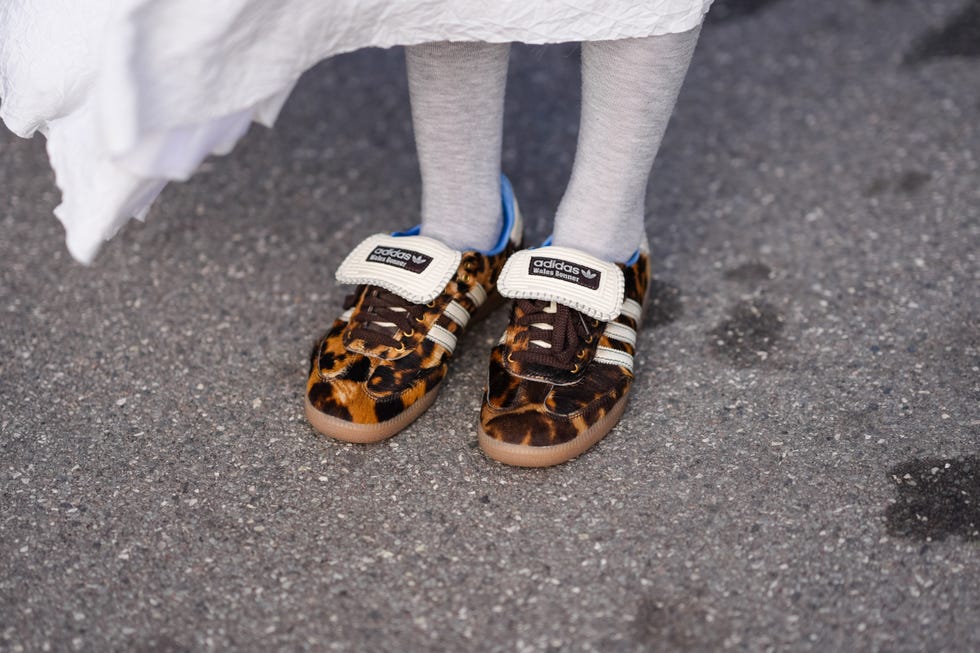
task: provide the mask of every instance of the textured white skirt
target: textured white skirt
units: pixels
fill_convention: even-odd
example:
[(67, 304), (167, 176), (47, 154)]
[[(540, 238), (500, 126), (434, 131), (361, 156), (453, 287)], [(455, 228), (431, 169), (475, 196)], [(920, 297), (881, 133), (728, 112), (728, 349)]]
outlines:
[(12, 131), (23, 137), (44, 133), (63, 202), (54, 211), (64, 225), (68, 249), (78, 261), (91, 262), (103, 240), (110, 238), (130, 217), (141, 218), (168, 181), (188, 179), (207, 155), (228, 153), (253, 120), (271, 125), (300, 75), (323, 58), (369, 46), (386, 47), (444, 40), (542, 43), (629, 38), (686, 31), (698, 26), (713, 0), (492, 0), (70, 0), (1, 0), (0, 15), (0, 117)]

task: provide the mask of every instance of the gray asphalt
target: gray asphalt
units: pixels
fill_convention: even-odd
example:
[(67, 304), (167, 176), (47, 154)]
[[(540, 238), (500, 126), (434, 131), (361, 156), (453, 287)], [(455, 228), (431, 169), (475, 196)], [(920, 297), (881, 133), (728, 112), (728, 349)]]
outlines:
[[(704, 34), (650, 183), (648, 220), (658, 297), (641, 340), (636, 391), (622, 424), (581, 459), (551, 470), (515, 470), (490, 461), (474, 445), (486, 353), (505, 323), (501, 312), (467, 335), (440, 400), (417, 424), (385, 445), (357, 446), (328, 442), (305, 425), (301, 405), (308, 350), (343, 300), (332, 270), (352, 245), (371, 233), (414, 224), (419, 191), (401, 51), (365, 51), (323, 62), (303, 79), (273, 131), (256, 127), (230, 156), (212, 160), (188, 183), (168, 187), (145, 224), (129, 224), (87, 269), (70, 260), (52, 210), (58, 198), (42, 142), (0, 134), (0, 312), (0, 649), (5, 651), (364, 650), (795, 650), (980, 651), (980, 309), (980, 3), (947, 0), (721, 1)], [(543, 237), (569, 173), (577, 126), (579, 59), (574, 46), (516, 48), (509, 87), (505, 163), (536, 238)]]

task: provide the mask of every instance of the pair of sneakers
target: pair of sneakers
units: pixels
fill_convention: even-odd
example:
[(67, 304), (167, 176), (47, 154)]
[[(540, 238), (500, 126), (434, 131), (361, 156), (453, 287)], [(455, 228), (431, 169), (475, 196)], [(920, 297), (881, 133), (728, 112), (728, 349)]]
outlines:
[(459, 339), (467, 327), (507, 299), (513, 299), (508, 327), (491, 353), (478, 430), (479, 445), (492, 459), (518, 466), (552, 466), (574, 458), (604, 437), (621, 418), (634, 377), (633, 364), (637, 331), (650, 278), (648, 250), (644, 245), (627, 263), (609, 263), (572, 248), (549, 245), (523, 250), (523, 223), (509, 181), (501, 179), (504, 225), (499, 241), (491, 251), (457, 251), (436, 240), (419, 235), (419, 228), (392, 234), (375, 234), (358, 245), (337, 269), (337, 281), (357, 286), (344, 302), (344, 310), (312, 351), (305, 403), (307, 417), (315, 429), (336, 439), (359, 443), (378, 442), (395, 435), (419, 417), (435, 400)]

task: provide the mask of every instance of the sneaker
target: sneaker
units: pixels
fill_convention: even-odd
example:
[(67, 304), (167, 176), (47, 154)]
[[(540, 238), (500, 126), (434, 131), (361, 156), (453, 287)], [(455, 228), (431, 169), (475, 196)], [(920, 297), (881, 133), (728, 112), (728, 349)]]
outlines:
[(578, 456), (604, 437), (623, 415), (634, 376), (633, 366), (637, 331), (650, 278), (648, 247), (645, 243), (626, 264), (609, 263), (572, 248), (548, 246), (518, 252), (508, 261), (497, 283), (502, 296), (515, 299), (506, 331), (492, 351), (478, 437), (481, 448), (492, 458), (511, 465), (534, 467), (556, 465)]
[(306, 416), (317, 431), (337, 439), (360, 443), (377, 442), (393, 436), (418, 418), (434, 402), (461, 333), (471, 321), (482, 317), (503, 301), (496, 290), (497, 278), (507, 259), (522, 246), (522, 221), (509, 181), (501, 179), (504, 225), (498, 244), (489, 252), (454, 250), (439, 241), (419, 235), (419, 227), (395, 234), (375, 234), (358, 245), (338, 268), (337, 281), (357, 286), (344, 303), (344, 311), (312, 351), (305, 401)]

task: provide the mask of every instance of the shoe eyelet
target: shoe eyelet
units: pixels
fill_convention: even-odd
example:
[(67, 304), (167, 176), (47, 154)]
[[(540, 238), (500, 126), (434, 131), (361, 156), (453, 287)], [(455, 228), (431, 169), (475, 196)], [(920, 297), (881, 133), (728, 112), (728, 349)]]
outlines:
[(436, 304), (435, 301), (436, 300), (433, 300), (426, 303), (425, 306), (429, 308), (434, 308)]
[(595, 339), (596, 338), (592, 335), (589, 335), (585, 340), (586, 343), (591, 344)]
[(513, 352), (509, 352), (506, 358), (507, 362), (511, 363), (515, 363), (516, 362), (513, 358)]
[(576, 363), (571, 370), (572, 375), (573, 374), (576, 373), (581, 369), (579, 364), (577, 363)]
[(403, 332), (402, 335), (403, 338), (411, 337), (415, 335), (415, 328), (411, 329), (407, 332)]
[(586, 358), (588, 353), (587, 350), (582, 349), (584, 350), (580, 350), (576, 356), (578, 359), (582, 360)]

